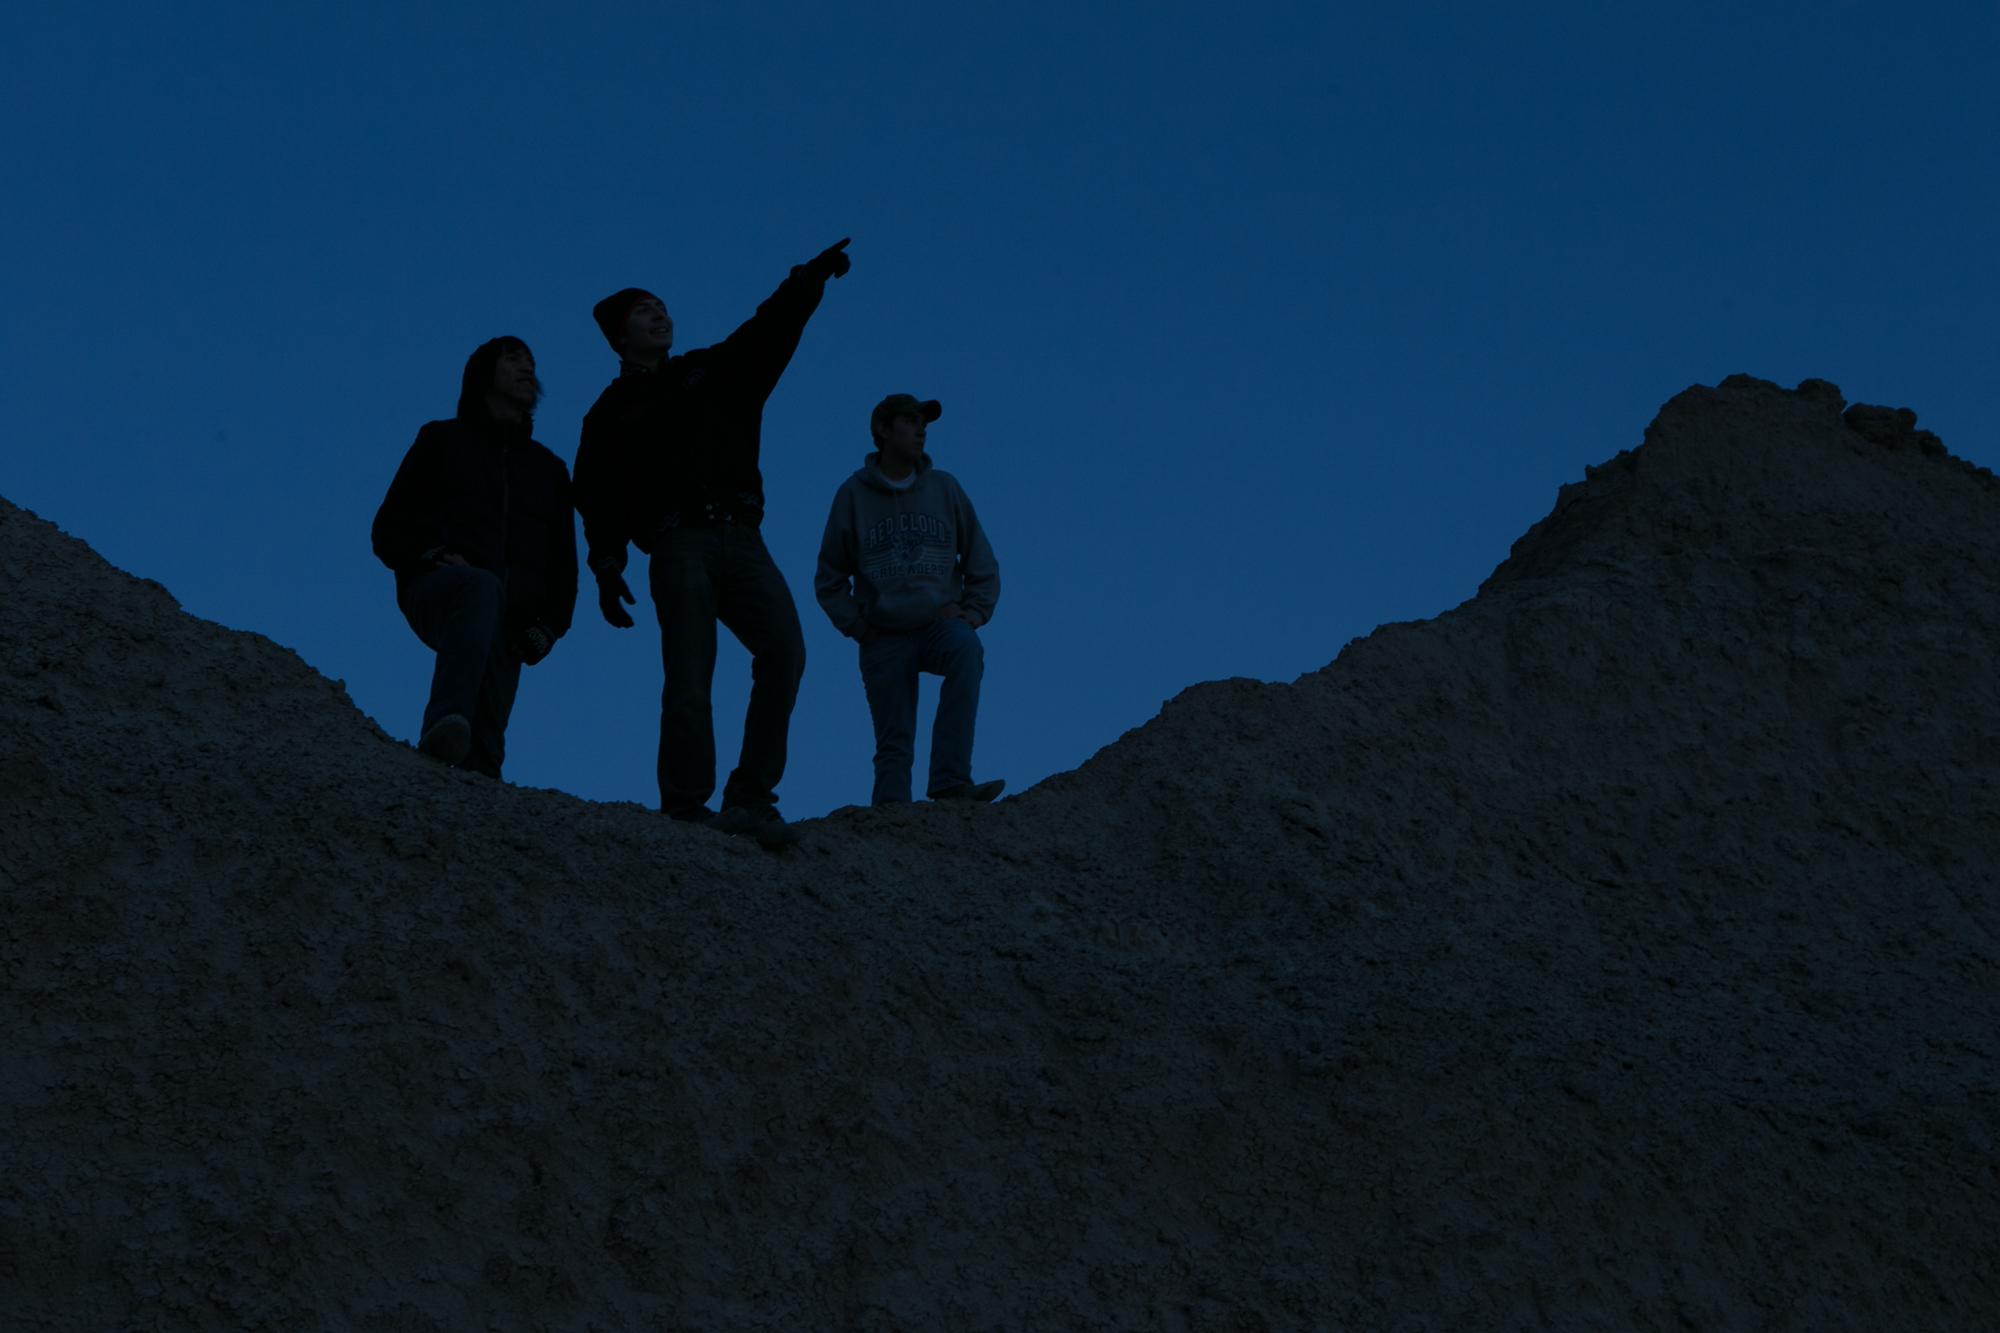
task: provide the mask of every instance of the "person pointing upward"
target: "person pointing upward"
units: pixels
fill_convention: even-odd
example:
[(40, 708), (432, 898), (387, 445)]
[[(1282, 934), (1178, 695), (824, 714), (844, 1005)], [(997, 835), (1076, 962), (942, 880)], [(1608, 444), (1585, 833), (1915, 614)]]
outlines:
[[(672, 356), (674, 322), (660, 297), (633, 286), (597, 302), (593, 319), (620, 359), (619, 373), (584, 417), (573, 482), (602, 614), (613, 627), (631, 628), (633, 596), (624, 579), (628, 543), (651, 555), (649, 586), (660, 630), (664, 680), (657, 771), (662, 811), (777, 846), (795, 836), (777, 810), (776, 789), (786, 766), (789, 723), (806, 659), (803, 634), (790, 590), (760, 537), (764, 500), (760, 465), (762, 413), (824, 294), (825, 283), (850, 271), (846, 237), (791, 272), (746, 322), (721, 343)], [(739, 759), (724, 788), (719, 814), (707, 809), (717, 776), (710, 696), (720, 622), (751, 653), (753, 682)]]

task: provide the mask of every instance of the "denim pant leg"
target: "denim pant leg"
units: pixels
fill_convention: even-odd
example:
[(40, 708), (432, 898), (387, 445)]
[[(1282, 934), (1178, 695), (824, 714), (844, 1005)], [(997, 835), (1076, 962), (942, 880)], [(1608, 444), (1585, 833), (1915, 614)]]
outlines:
[(929, 625), (921, 635), (920, 670), (943, 677), (933, 729), (927, 795), (934, 797), (940, 792), (970, 783), (976, 715), (983, 672), (983, 646), (977, 632), (963, 619), (945, 619)]
[(420, 735), (443, 717), (454, 713), (473, 719), (504, 619), (505, 595), (502, 579), (489, 571), (468, 566), (445, 565), (405, 580), (398, 587), (398, 605), (422, 642), (437, 654), (429, 699), (423, 715)]
[(470, 717), (472, 731), (470, 747), (460, 766), (499, 780), (505, 755), (504, 737), (517, 691), (523, 664), (503, 633), (496, 636), (480, 686), (474, 710)]
[(911, 776), (916, 720), (920, 642), (917, 634), (883, 634), (859, 647), (860, 668), (876, 739), (872, 805), (908, 802), (911, 798)]
[(713, 529), (663, 529), (650, 559), (649, 586), (659, 625), (664, 677), (657, 768), (662, 810), (672, 814), (704, 807), (715, 786), (715, 758), (710, 692), (716, 656), (716, 595), (711, 570), (719, 534)]
[(794, 599), (756, 528), (727, 527), (720, 530), (722, 554), (717, 573), (717, 616), (752, 656), (752, 683), (738, 764), (724, 787), (723, 806), (772, 806), (787, 763), (789, 726), (805, 664), (805, 642)]

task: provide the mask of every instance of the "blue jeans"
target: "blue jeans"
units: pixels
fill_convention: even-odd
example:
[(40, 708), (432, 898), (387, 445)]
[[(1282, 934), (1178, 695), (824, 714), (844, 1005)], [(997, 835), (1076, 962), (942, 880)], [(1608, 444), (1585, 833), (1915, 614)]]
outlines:
[(753, 679), (738, 763), (724, 788), (723, 806), (773, 806), (787, 760), (789, 724), (805, 662), (805, 642), (793, 600), (757, 529), (738, 525), (664, 528), (656, 538), (649, 570), (650, 590), (661, 632), (664, 683), (657, 771), (663, 811), (683, 816), (704, 808), (716, 785), (716, 761), (711, 702), (718, 622), (727, 627), (751, 654)]
[(509, 645), (505, 627), (506, 591), (499, 575), (471, 566), (442, 565), (398, 581), (398, 605), (420, 640), (437, 654), (430, 694), (419, 735), (450, 713), (466, 717), (471, 726), (471, 746), (459, 765), (498, 779), (505, 755), (504, 736), (517, 691), (522, 663)]
[(983, 674), (983, 647), (976, 631), (962, 619), (945, 619), (908, 633), (884, 633), (859, 647), (860, 668), (876, 736), (872, 803), (878, 805), (910, 801), (919, 673), (926, 672), (943, 677), (933, 729), (927, 796), (969, 783), (978, 698)]

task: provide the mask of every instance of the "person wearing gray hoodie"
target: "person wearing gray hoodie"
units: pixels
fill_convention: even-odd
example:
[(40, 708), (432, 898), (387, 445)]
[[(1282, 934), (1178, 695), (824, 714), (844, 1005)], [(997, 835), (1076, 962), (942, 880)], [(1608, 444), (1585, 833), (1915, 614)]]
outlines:
[(872, 804), (910, 801), (919, 673), (943, 677), (934, 721), (927, 795), (932, 800), (992, 801), (1004, 789), (1004, 780), (972, 781), (971, 759), (984, 653), (977, 630), (990, 620), (999, 596), (999, 566), (967, 494), (952, 475), (934, 468), (925, 450), (927, 427), (941, 416), (940, 402), (891, 393), (870, 414), (875, 449), (836, 492), (823, 538), (815, 582), (817, 599), (838, 631), (859, 643), (860, 670), (876, 736)]

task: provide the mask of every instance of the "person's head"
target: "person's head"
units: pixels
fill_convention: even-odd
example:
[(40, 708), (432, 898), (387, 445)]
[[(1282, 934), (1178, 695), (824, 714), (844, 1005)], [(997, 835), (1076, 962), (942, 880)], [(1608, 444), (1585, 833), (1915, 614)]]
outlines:
[(516, 336), (500, 336), (478, 346), (469, 357), (463, 370), (457, 416), (459, 420), (476, 423), (530, 423), (543, 391), (536, 374), (534, 358), (526, 343)]
[(607, 341), (623, 360), (644, 364), (652, 364), (664, 359), (673, 343), (673, 323), (662, 300), (654, 294), (638, 288), (626, 288), (599, 301), (593, 309), (593, 317)]
[(871, 433), (885, 467), (899, 475), (917, 464), (924, 452), (928, 425), (941, 417), (941, 404), (936, 400), (919, 400), (909, 393), (897, 393), (886, 396), (871, 412)]

